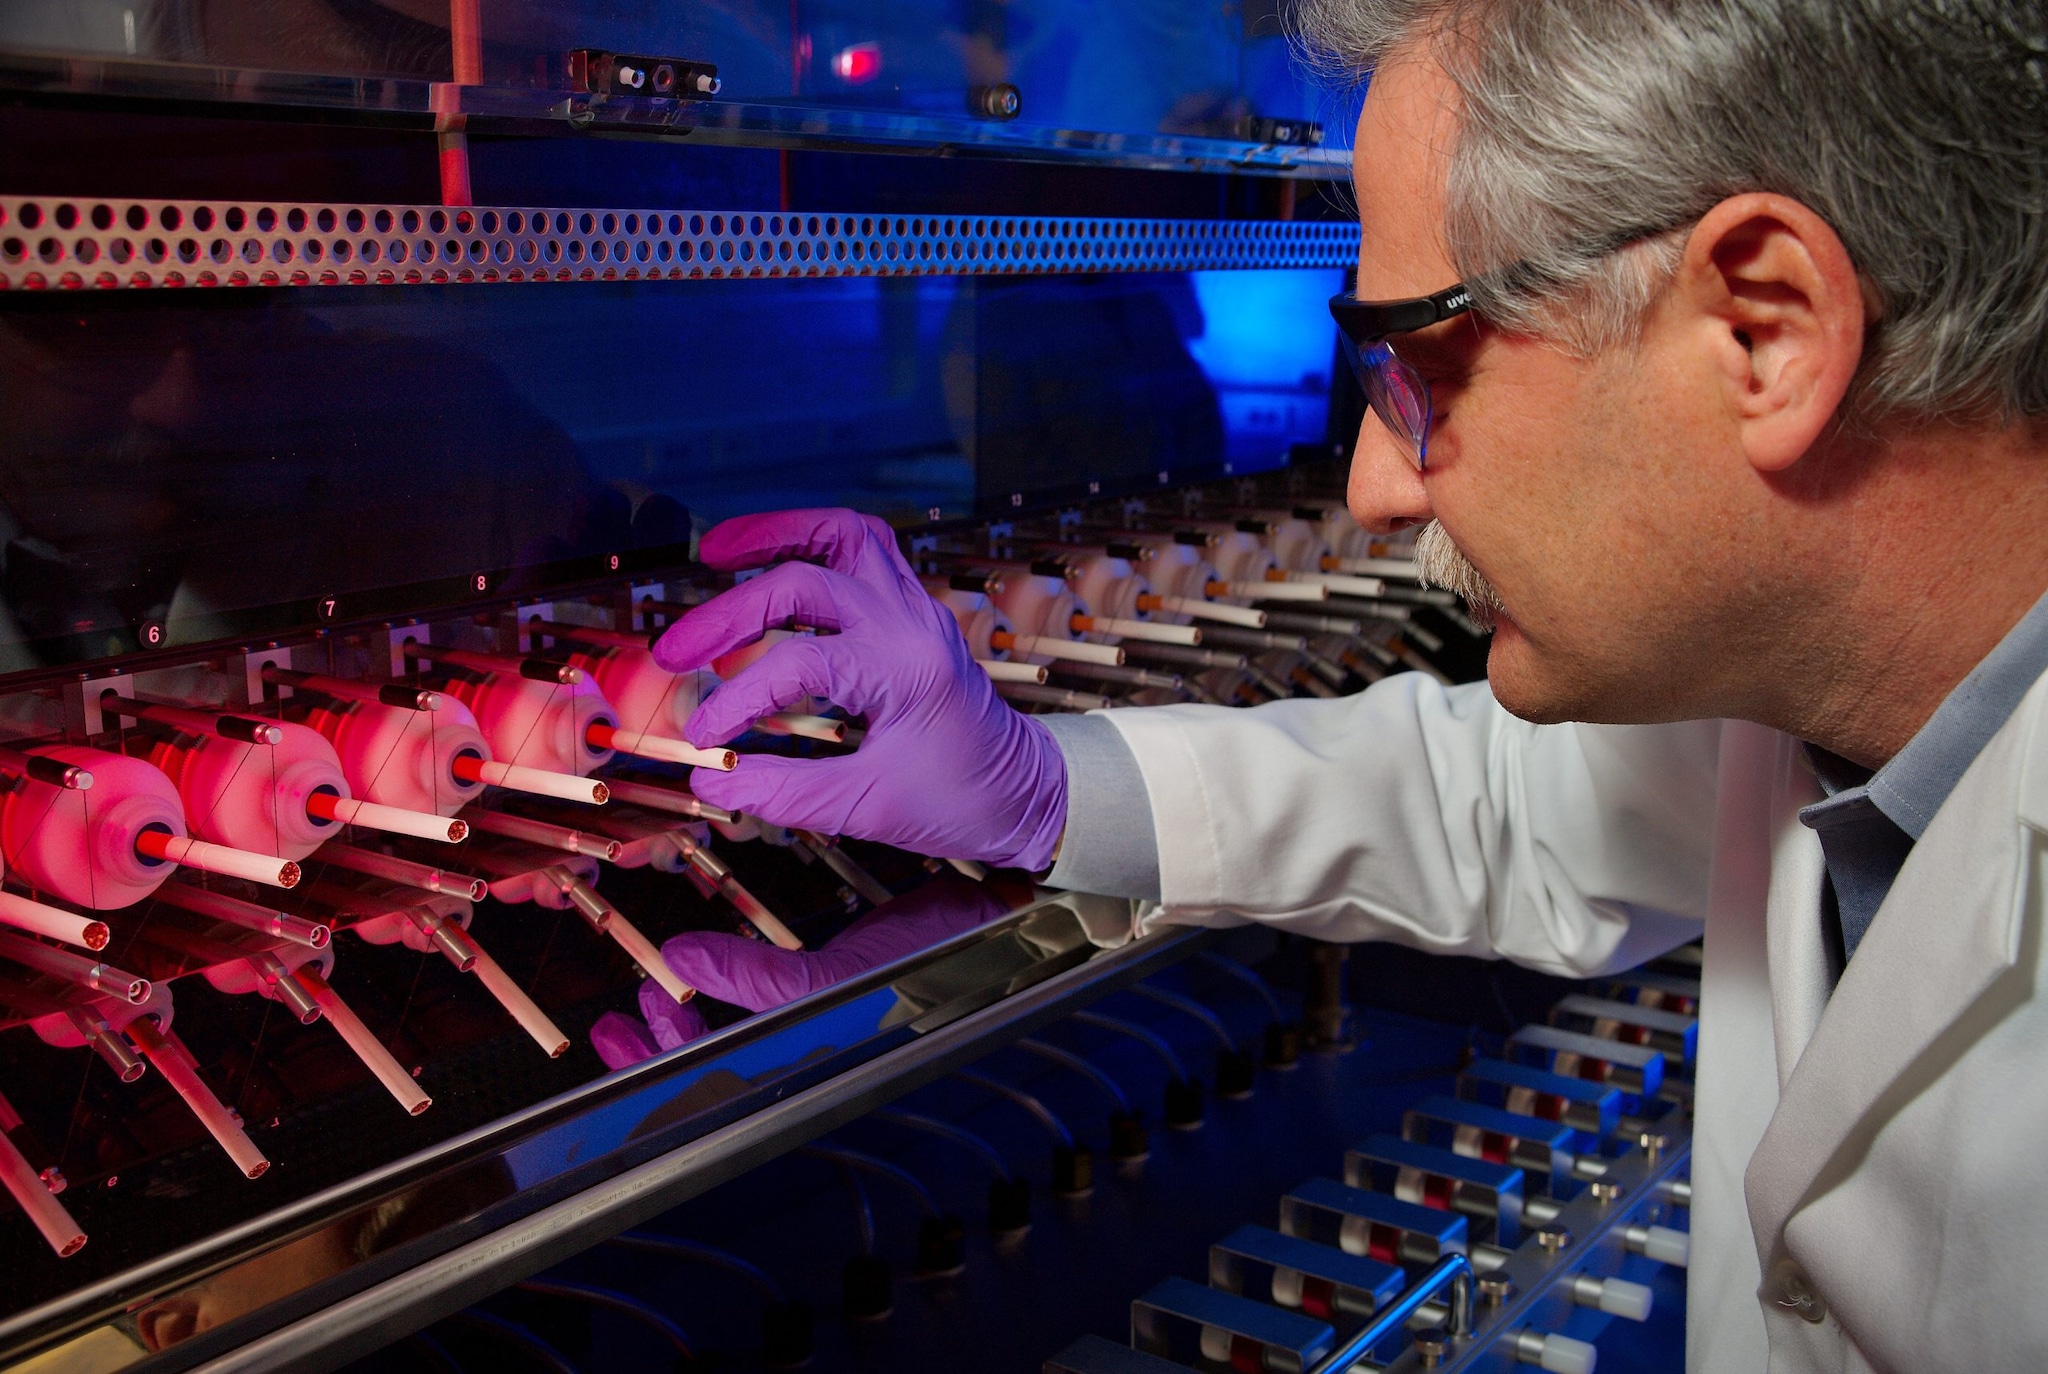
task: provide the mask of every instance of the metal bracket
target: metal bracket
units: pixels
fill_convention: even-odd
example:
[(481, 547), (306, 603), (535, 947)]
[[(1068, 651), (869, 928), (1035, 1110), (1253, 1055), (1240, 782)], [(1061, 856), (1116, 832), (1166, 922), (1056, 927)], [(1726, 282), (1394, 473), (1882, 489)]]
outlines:
[[(263, 680), (262, 671), (266, 667), (292, 668), (290, 648), (274, 647), (249, 652), (241, 657), (241, 673), (235, 674), (233, 660), (228, 664), (229, 676), (236, 680), (238, 693), (237, 705), (258, 706), (269, 700), (270, 685)], [(293, 687), (279, 683), (274, 689), (278, 700), (293, 696)]]
[(87, 677), (66, 685), (63, 696), (65, 711), (65, 726), (67, 733), (75, 739), (84, 740), (100, 735), (111, 729), (99, 704), (105, 692), (111, 690), (125, 697), (134, 698), (135, 686), (133, 676), (116, 674), (103, 677)]

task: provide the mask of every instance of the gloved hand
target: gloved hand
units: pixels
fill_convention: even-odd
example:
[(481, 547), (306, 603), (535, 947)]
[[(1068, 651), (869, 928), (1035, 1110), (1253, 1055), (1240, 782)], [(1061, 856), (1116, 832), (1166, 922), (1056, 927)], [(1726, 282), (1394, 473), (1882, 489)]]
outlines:
[(614, 1072), (707, 1034), (709, 1028), (693, 1000), (679, 1005), (652, 979), (642, 982), (638, 1000), (645, 1022), (618, 1012), (607, 1012), (596, 1021), (589, 1033), (594, 1048), (608, 1068)]
[(730, 571), (793, 558), (822, 558), (826, 566), (788, 561), (687, 613), (654, 647), (655, 660), (671, 672), (693, 671), (791, 621), (838, 633), (784, 639), (706, 697), (685, 725), (685, 736), (700, 748), (721, 744), (744, 732), (756, 720), (817, 695), (867, 720), (866, 737), (853, 755), (819, 761), (744, 756), (730, 774), (698, 769), (691, 786), (706, 801), (784, 826), (886, 842), (923, 854), (1035, 870), (1050, 866), (1064, 826), (1067, 802), (1064, 760), (1048, 729), (1005, 704), (975, 661), (952, 616), (919, 584), (885, 522), (842, 508), (743, 516), (714, 527), (700, 543), (703, 562)]
[(807, 994), (931, 946), (1003, 915), (1011, 908), (983, 885), (946, 875), (872, 910), (818, 950), (787, 951), (760, 941), (717, 932), (689, 932), (671, 938), (662, 947), (662, 957), (678, 976), (705, 995), (757, 1012), (781, 1006)]

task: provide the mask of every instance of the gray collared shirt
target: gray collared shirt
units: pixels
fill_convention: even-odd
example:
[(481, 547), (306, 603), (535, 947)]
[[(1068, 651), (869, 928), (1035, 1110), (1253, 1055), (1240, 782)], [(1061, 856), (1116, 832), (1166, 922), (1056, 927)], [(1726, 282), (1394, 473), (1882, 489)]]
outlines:
[(1859, 944), (1909, 853), (1983, 747), (2006, 723), (2034, 683), (2048, 668), (2048, 596), (2043, 596), (1952, 692), (1898, 754), (1866, 779), (1847, 762), (1814, 750), (1816, 770), (1829, 796), (1801, 810), (1799, 819), (1818, 833), (1825, 854), (1834, 913), (1839, 921), (1840, 959), (1844, 964)]

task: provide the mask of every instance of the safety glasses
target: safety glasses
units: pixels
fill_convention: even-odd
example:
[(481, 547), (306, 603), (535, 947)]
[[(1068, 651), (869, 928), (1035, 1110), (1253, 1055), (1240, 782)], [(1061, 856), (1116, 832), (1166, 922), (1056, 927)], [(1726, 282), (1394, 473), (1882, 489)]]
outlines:
[(1345, 353), (1373, 411), (1397, 440), (1418, 472), (1425, 469), (1434, 407), (1428, 384), (1384, 342), (1392, 335), (1416, 331), (1467, 312), (1473, 307), (1470, 289), (1462, 282), (1430, 296), (1382, 302), (1359, 301), (1346, 292), (1330, 298), (1329, 309), (1338, 326)]

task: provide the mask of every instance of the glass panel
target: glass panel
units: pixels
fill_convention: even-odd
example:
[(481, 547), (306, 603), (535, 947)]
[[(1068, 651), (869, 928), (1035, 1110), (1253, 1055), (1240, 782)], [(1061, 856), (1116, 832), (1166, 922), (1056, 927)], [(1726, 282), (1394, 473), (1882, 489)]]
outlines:
[(9, 297), (0, 307), (0, 672), (132, 651), (144, 624), (159, 623), (172, 644), (312, 627), (318, 600), (337, 597), (339, 619), (460, 604), (485, 591), (534, 589), (611, 570), (682, 562), (692, 535), (731, 513), (774, 506), (843, 503), (912, 524), (1041, 504), (1097, 486), (1105, 492), (1278, 466), (1293, 443), (1322, 437), (1332, 339), (1322, 301), (1338, 287), (1334, 269), (1030, 278), (919, 278), (155, 295)]
[[(715, 63), (728, 101), (776, 101), (954, 117), (1006, 115), (1001, 88), (1015, 88), (1024, 124), (1072, 130), (1268, 140), (1272, 129), (1246, 121), (1315, 119), (1318, 98), (1290, 67), (1271, 0), (795, 0), (714, 0), (686, 6), (619, 6), (592, 0), (482, 0), (480, 18), (484, 85), (554, 91), (573, 87), (569, 51), (584, 48)], [(447, 5), (423, 0), (18, 0), (0, 8), (0, 51), (76, 53), (276, 71), (450, 80), (454, 65)]]

